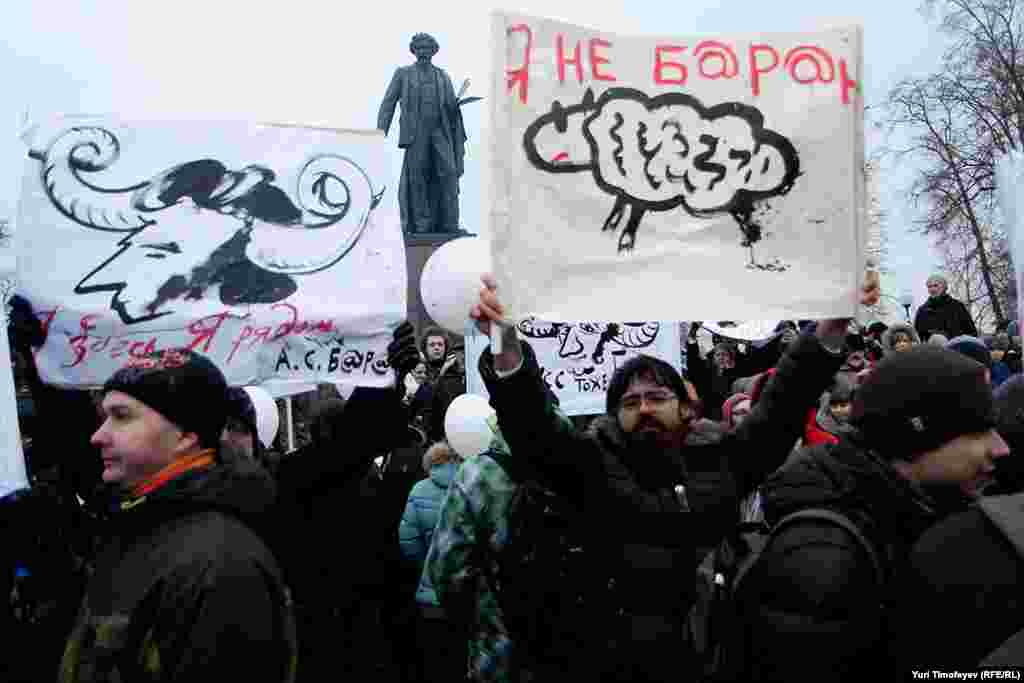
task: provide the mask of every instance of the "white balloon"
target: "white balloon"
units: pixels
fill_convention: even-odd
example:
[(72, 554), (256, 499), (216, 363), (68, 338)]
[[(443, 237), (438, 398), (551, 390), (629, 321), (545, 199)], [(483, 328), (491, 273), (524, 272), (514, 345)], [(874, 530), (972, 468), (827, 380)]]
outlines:
[(279, 427), (280, 418), (275, 400), (267, 390), (258, 386), (247, 386), (242, 387), (252, 401), (256, 415), (258, 439), (268, 449), (276, 437)]
[(452, 240), (442, 245), (430, 256), (422, 271), (420, 283), (421, 297), (426, 311), (433, 320), (452, 334), (462, 335), (469, 317), (469, 310), (479, 300), (480, 276), (491, 270), (491, 259), (489, 247), (486, 241), (478, 237), (465, 237)]
[(474, 394), (462, 394), (454, 399), (447, 409), (444, 422), (445, 432), (448, 443), (461, 457), (467, 458), (485, 451), (495, 435), (487, 420), (495, 413), (485, 398)]

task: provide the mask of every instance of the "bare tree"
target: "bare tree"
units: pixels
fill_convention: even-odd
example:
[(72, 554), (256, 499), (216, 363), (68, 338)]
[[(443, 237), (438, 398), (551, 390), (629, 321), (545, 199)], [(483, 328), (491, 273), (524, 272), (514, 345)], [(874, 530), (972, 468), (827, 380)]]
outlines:
[(1024, 149), (1024, 30), (1021, 5), (1015, 0), (926, 0), (922, 9), (939, 15), (939, 28), (951, 40), (937, 72), (927, 77), (903, 80), (889, 95), (887, 103), (888, 124), (911, 134), (910, 144), (891, 151), (900, 156), (913, 156), (924, 163), (910, 191), (913, 201), (925, 207), (925, 214), (915, 228), (934, 239), (944, 258), (953, 291), (964, 300), (979, 321), (1002, 323), (1007, 319), (1008, 257), (995, 198), (995, 162), (1010, 149)]
[[(863, 172), (865, 177), (867, 230), (866, 257), (868, 264), (884, 274), (888, 272), (888, 244), (886, 220), (887, 216), (882, 206), (881, 199), (879, 193), (878, 174), (879, 166), (877, 161), (869, 161), (864, 164)], [(887, 303), (884, 299), (879, 299), (878, 303), (865, 309), (869, 317), (875, 319), (886, 319), (889, 314)]]

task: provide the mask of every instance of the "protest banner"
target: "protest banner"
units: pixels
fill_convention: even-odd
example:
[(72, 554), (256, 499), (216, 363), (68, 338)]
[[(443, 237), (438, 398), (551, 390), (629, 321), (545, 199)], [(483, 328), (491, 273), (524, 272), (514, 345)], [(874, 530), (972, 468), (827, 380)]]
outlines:
[(492, 58), (488, 221), (495, 272), (503, 302), (515, 318), (531, 315), (555, 320), (688, 319), (793, 319), (852, 316), (864, 264), (863, 105), (861, 99), (861, 32), (855, 27), (808, 33), (709, 37), (625, 36), (544, 19), (500, 12), (492, 15)]
[[(682, 366), (678, 323), (656, 322), (592, 323), (554, 323), (528, 318), (517, 324), (518, 337), (530, 344), (536, 354), (543, 378), (559, 400), (561, 410), (568, 415), (584, 415), (604, 413), (608, 385), (615, 370), (630, 358), (640, 354), (650, 355), (666, 361), (678, 370)], [(465, 339), (467, 392), (490, 398), (477, 369), (480, 357), (489, 343), (489, 338), (468, 330)]]
[(407, 314), (404, 247), (392, 197), (385, 200), (392, 179), (382, 133), (210, 121), (120, 120), (116, 118), (66, 117), (30, 129), (25, 136), (28, 154), (15, 234), (21, 291), (47, 325), (48, 339), (36, 359), (43, 381), (61, 386), (95, 386), (136, 356), (180, 345), (211, 357), (234, 385), (323, 382), (379, 386), (393, 379), (385, 357), (392, 330)]

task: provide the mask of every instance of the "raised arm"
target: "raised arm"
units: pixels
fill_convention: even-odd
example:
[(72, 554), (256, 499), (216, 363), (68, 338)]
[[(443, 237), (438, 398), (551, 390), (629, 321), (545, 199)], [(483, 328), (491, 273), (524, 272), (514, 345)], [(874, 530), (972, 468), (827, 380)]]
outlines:
[[(768, 475), (782, 464), (803, 431), (808, 411), (816, 406), (820, 397), (830, 384), (843, 361), (843, 346), (850, 319), (831, 319), (818, 322), (814, 332), (801, 335), (779, 362), (761, 397), (751, 414), (729, 438), (733, 443), (732, 469), (742, 497), (756, 488)], [(869, 272), (861, 289), (860, 304), (869, 305), (878, 301), (880, 293), (877, 273)]]
[(504, 311), (496, 296), (496, 286), (492, 278), (485, 276), (479, 303), (470, 311), (481, 330), (489, 335), (491, 324), (500, 324), (502, 331), (502, 353), (493, 356), (489, 349), (482, 354), (478, 368), (491, 396), (491, 404), (496, 411), (499, 428), (514, 458), (527, 458), (532, 466), (551, 483), (556, 492), (578, 502), (590, 477), (598, 472), (601, 465), (595, 443), (575, 429), (571, 422), (560, 415), (550, 400), (533, 351), (529, 346), (520, 342), (515, 327), (504, 322)]

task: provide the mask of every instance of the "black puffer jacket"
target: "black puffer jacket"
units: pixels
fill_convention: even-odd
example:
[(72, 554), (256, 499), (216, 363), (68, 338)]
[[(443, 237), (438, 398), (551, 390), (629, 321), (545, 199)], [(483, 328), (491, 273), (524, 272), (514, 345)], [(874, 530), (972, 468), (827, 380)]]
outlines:
[(840, 442), (804, 450), (766, 481), (761, 490), (766, 519), (772, 525), (791, 513), (812, 508), (825, 508), (845, 514), (872, 543), (886, 572), (885, 585), (879, 588), (871, 561), (851, 534), (827, 522), (797, 522), (783, 529), (767, 548), (745, 586), (743, 598), (747, 608), (751, 650), (747, 661), (756, 662), (756, 669), (745, 673), (744, 679), (760, 681), (829, 681), (882, 680), (891, 674), (894, 680), (904, 680), (897, 639), (889, 636), (895, 632), (906, 573), (906, 559), (915, 540), (940, 517), (967, 504), (957, 494), (941, 504), (899, 476), (889, 465), (862, 447), (854, 437), (842, 437)]
[[(780, 361), (778, 372), (750, 417), (736, 431), (703, 446), (686, 446), (675, 452), (634, 453), (613, 417), (599, 418), (585, 434), (572, 429), (556, 417), (545, 397), (544, 385), (533, 351), (524, 343), (524, 367), (510, 376), (498, 380), (489, 350), (482, 355), (480, 369), (497, 412), (499, 425), (514, 457), (526, 457), (541, 471), (556, 493), (569, 499), (591, 523), (595, 584), (606, 587), (594, 607), (590, 640), (594, 647), (595, 676), (608, 680), (680, 680), (691, 663), (683, 647), (682, 623), (693, 600), (693, 573), (696, 563), (695, 546), (720, 536), (737, 521), (736, 499), (748, 493), (782, 462), (801, 432), (804, 419), (842, 361), (824, 350), (816, 338), (807, 335), (794, 344), (792, 352)], [(709, 499), (689, 501), (684, 493), (691, 470), (717, 471), (724, 459), (728, 463), (730, 491), (717, 500)]]
[(61, 682), (243, 680), (276, 683), (294, 680), (296, 645), (291, 602), (275, 560), (263, 538), (262, 517), (272, 505), (275, 487), (264, 469), (241, 463), (190, 471), (119, 511), (112, 521), (108, 543), (99, 556), (76, 624), (68, 641), (60, 673)]
[(939, 333), (950, 339), (961, 335), (978, 336), (978, 332), (974, 322), (965, 305), (961, 302), (944, 293), (937, 297), (930, 298), (917, 310), (914, 326), (922, 342), (926, 342), (932, 334)]

